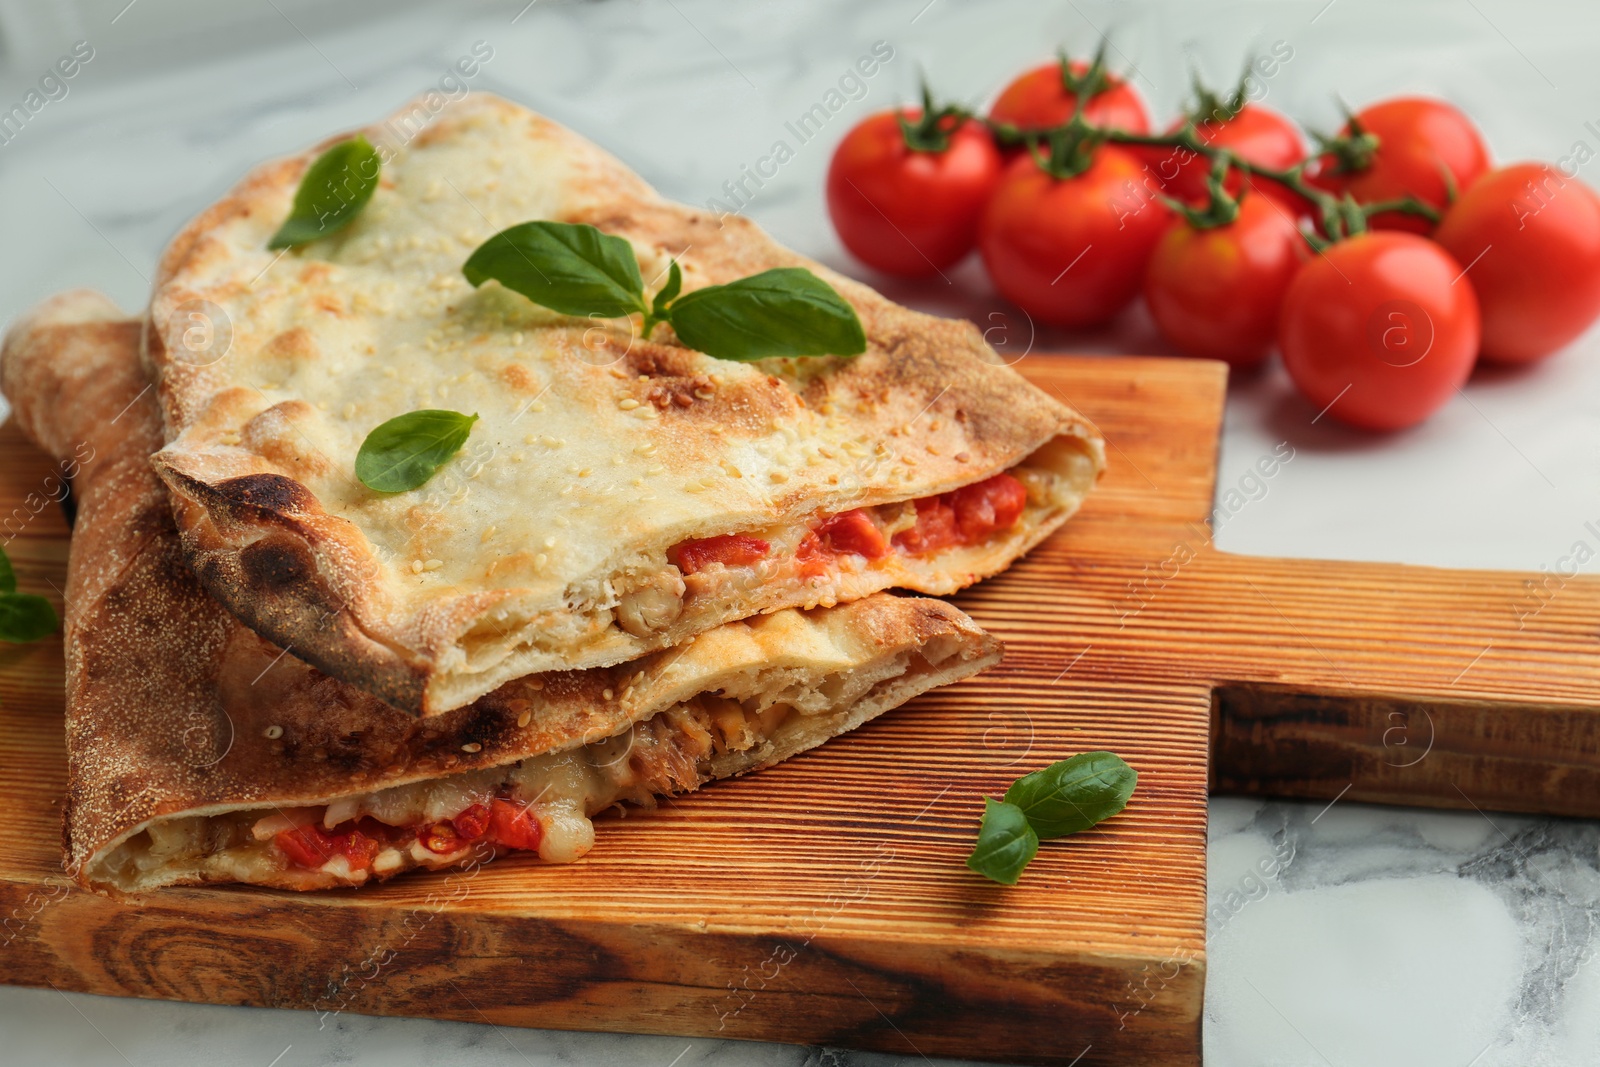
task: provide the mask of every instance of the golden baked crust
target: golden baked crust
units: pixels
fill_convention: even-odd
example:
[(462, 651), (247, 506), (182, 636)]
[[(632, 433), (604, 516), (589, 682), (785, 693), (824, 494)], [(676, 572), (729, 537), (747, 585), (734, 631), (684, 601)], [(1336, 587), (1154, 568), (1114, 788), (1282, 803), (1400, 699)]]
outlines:
[[(453, 778), (611, 739), (706, 692), (752, 693), (805, 705), (789, 727), (766, 743), (696, 762), (640, 752), (641, 792), (692, 789), (707, 780), (757, 769), (820, 743), (936, 685), (967, 676), (999, 660), (999, 643), (942, 602), (880, 594), (834, 609), (788, 610), (714, 628), (681, 645), (623, 665), (519, 679), (448, 715), (418, 720), (298, 660), (242, 625), (204, 590), (186, 565), (164, 492), (147, 459), (161, 443), (159, 411), (136, 358), (139, 327), (99, 294), (79, 291), (53, 299), (14, 325), (0, 354), (0, 381), (25, 432), (59, 457), (92, 446), (74, 484), (79, 507), (71, 551), (66, 602), (68, 797), (64, 819), (69, 867), (80, 882), (97, 889), (137, 891), (162, 885), (237, 880), (294, 889), (359, 882), (336, 874), (256, 867), (243, 872), (133, 849), (129, 842), (188, 820), (254, 810), (264, 815), (412, 783)], [(849, 694), (851, 676), (876, 679)], [(674, 719), (654, 730), (671, 741)]]
[[(169, 440), (156, 462), (172, 493), (188, 558), (207, 588), (249, 626), (334, 675), (411, 713), (444, 713), (526, 673), (620, 663), (727, 621), (778, 608), (840, 602), (893, 586), (944, 594), (1002, 569), (1068, 518), (1103, 468), (1103, 445), (1088, 423), (999, 363), (972, 324), (919, 315), (778, 246), (751, 223), (667, 203), (614, 158), (552, 122), (484, 93), (451, 106), (408, 144), (394, 144), (389, 123), (365, 131), (386, 158), (380, 187), (361, 215), (341, 233), (279, 256), (266, 248), (316, 150), (263, 166), (183, 231), (161, 261), (146, 349), (158, 375)], [(664, 326), (651, 342), (632, 338), (625, 323), (558, 316), (491, 281), (475, 291), (460, 272), (466, 257), (495, 231), (536, 217), (590, 223), (632, 241), (647, 280), (678, 258), (686, 291), (780, 266), (810, 266), (858, 309), (870, 346), (861, 357), (726, 363), (679, 346)], [(631, 599), (681, 589), (667, 551), (689, 538), (802, 529), (821, 515), (946, 493), (1024, 464), (1030, 503), (1020, 523), (982, 543), (821, 576), (719, 572), (647, 625), (624, 625)], [(374, 425), (410, 410), (439, 406), (481, 416), (463, 452), (420, 490), (388, 496), (368, 491), (352, 475), (357, 448)], [(184, 347), (196, 301), (221, 310), (233, 339), (226, 355)]]

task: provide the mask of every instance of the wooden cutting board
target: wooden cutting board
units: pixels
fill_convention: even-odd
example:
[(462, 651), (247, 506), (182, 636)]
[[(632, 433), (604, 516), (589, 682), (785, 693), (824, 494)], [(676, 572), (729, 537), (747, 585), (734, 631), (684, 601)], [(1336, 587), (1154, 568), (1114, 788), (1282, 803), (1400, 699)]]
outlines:
[[(1206, 795), (1210, 789), (1600, 816), (1600, 583), (1582, 578), (1538, 586), (1539, 575), (1247, 558), (1215, 552), (1209, 534), (1225, 376), (1220, 363), (1030, 356), (1019, 369), (1093, 418), (1109, 441), (1110, 471), (1078, 519), (1010, 571), (957, 599), (1009, 645), (1007, 661), (986, 675), (930, 695), (812, 753), (748, 779), (717, 784), (655, 810), (602, 819), (591, 857), (563, 868), (507, 857), (471, 874), (410, 875), (362, 891), (304, 894), (234, 889), (172, 889), (128, 905), (66, 887), (57, 843), (64, 778), (60, 641), (0, 649), (0, 981), (108, 994), (566, 1028), (748, 1038), (1060, 1065), (1198, 1064), (1205, 964)], [(1017, 888), (994, 886), (964, 869), (983, 801), (1021, 773), (1089, 749), (1114, 749), (1141, 773), (1127, 811), (1091, 832), (1045, 846)], [(0, 531), (27, 591), (63, 588), (68, 532), (50, 495), (50, 464), (9, 426), (0, 427)], [(1217, 503), (1231, 511), (1249, 487), (1224, 486)]]

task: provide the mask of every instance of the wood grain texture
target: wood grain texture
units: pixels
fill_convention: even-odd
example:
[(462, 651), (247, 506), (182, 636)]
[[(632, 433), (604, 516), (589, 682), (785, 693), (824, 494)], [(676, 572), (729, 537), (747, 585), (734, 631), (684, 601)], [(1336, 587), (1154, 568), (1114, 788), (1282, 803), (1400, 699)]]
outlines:
[[(902, 1053), (1060, 1064), (1197, 1064), (1203, 987), (1207, 758), (1215, 788), (1423, 803), (1600, 814), (1600, 585), (1578, 578), (1531, 602), (1523, 574), (1239, 558), (1214, 551), (1208, 530), (1225, 373), (1219, 363), (1031, 356), (1020, 369), (1091, 417), (1108, 437), (1111, 469), (1080, 517), (1012, 570), (957, 599), (1011, 650), (999, 669), (926, 697), (789, 764), (646, 811), (600, 821), (595, 852), (569, 868), (506, 858), (474, 872), (406, 876), (362, 891), (299, 895), (244, 889), (173, 889), (128, 906), (65, 888), (55, 832), (63, 783), (60, 643), (0, 649), (0, 790), (14, 816), (0, 822), (0, 967), (6, 981), (126, 995), (579, 1028), (827, 1043)], [(1018, 888), (992, 886), (964, 869), (983, 795), (998, 793), (1015, 775), (1077, 751), (1115, 749), (1141, 772), (1128, 811), (1093, 832), (1044, 847)], [(26, 494), (44, 492), (50, 463), (0, 426), (0, 528), (27, 590), (63, 587), (66, 530), (53, 503), (34, 510)]]

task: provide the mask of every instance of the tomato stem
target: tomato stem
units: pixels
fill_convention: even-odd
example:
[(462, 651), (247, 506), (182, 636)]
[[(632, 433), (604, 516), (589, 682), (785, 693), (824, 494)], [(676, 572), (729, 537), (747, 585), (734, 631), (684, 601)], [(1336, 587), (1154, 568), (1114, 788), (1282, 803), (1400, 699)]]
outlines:
[(1346, 118), (1345, 132), (1331, 136), (1313, 130), (1309, 131), (1318, 146), (1319, 153), (1330, 156), (1333, 161), (1331, 173), (1343, 175), (1362, 172), (1370, 168), (1381, 141), (1378, 136), (1365, 129), (1349, 106), (1341, 100), (1340, 107)]
[(950, 145), (951, 136), (955, 129), (972, 116), (968, 110), (955, 104), (947, 104), (941, 108), (935, 107), (933, 97), (927, 80), (923, 77), (921, 89), (922, 102), (921, 113), (915, 122), (908, 119), (903, 112), (898, 117), (906, 145), (912, 151), (938, 153), (946, 151)]
[[(1095, 125), (1084, 118), (1084, 108), (1089, 98), (1109, 84), (1102, 43), (1090, 67), (1082, 75), (1072, 75), (1066, 54), (1061, 55), (1063, 86), (1078, 95), (1078, 105), (1070, 119), (1054, 127), (1025, 130), (1011, 123), (982, 120), (1002, 147), (1026, 146), (1040, 168), (1060, 180), (1077, 176), (1091, 164), (1094, 150), (1102, 143), (1183, 149), (1210, 160), (1213, 169), (1207, 184), (1213, 195), (1204, 209), (1184, 208), (1182, 213), (1197, 229), (1225, 225), (1236, 217), (1238, 204), (1221, 186), (1228, 167), (1282, 185), (1314, 205), (1327, 238), (1333, 242), (1366, 231), (1370, 219), (1381, 212), (1399, 212), (1439, 223), (1440, 210), (1412, 196), (1365, 205), (1313, 185), (1304, 178), (1309, 159), (1283, 170), (1250, 163), (1227, 148), (1210, 145), (1200, 137), (1197, 121), (1228, 121), (1242, 111), (1247, 101), (1250, 64), (1226, 102), (1195, 77), (1196, 104), (1180, 127), (1166, 134), (1138, 134), (1121, 128)], [(1332, 155), (1334, 173), (1347, 173), (1369, 167), (1380, 138), (1365, 129), (1346, 105), (1341, 104), (1347, 117), (1346, 133), (1330, 137), (1311, 130), (1320, 154)], [(1321, 238), (1306, 235), (1313, 247), (1329, 243)]]
[(1080, 74), (1074, 72), (1070, 58), (1064, 48), (1057, 52), (1063, 89), (1077, 98), (1079, 113), (1088, 100), (1110, 88), (1112, 84), (1105, 58), (1108, 39), (1103, 37), (1093, 58), (1084, 72)]

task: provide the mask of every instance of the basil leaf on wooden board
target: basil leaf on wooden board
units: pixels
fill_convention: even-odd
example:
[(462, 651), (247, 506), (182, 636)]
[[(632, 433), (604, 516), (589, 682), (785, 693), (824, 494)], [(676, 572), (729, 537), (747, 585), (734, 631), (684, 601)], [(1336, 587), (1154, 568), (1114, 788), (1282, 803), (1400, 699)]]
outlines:
[(0, 594), (10, 594), (16, 591), (17, 585), (14, 570), (5, 552), (0, 548)]
[(53, 606), (47, 599), (35, 595), (10, 592), (0, 596), (0, 641), (19, 643), (36, 641), (56, 631), (59, 626), (59, 619)]
[(1137, 772), (1114, 753), (1099, 751), (1079, 754), (1017, 779), (1006, 792), (1005, 801), (1021, 810), (1040, 839), (1048, 840), (1085, 830), (1123, 810), (1137, 783)]
[(807, 269), (790, 267), (773, 269), (722, 285), (708, 286), (677, 297), (668, 311), (668, 318), (682, 343), (715, 358), (744, 361), (764, 358), (827, 355), (854, 356), (866, 350), (864, 329), (853, 307), (830, 286)]
[(625, 239), (604, 233), (591, 225), (532, 220), (503, 230), (476, 249), (463, 266), (463, 273), (475, 288), (491, 278), (538, 304), (564, 315), (616, 318), (636, 313), (649, 314), (634, 247)]
[(965, 863), (972, 870), (994, 881), (1007, 885), (1015, 885), (1023, 870), (1036, 854), (1039, 847), (1039, 838), (1021, 809), (1013, 804), (985, 797), (985, 808), (976, 845)]
[(294, 247), (329, 235), (344, 227), (358, 215), (378, 187), (381, 162), (377, 151), (360, 135), (331, 147), (316, 159), (303, 176), (289, 216), (266, 246), (272, 250)]
[(424, 484), (463, 446), (479, 416), (475, 414), (469, 416), (449, 410), (425, 409), (411, 412), (386, 421), (371, 431), (360, 447), (355, 462), (355, 472), (360, 481), (370, 489), (384, 493), (396, 493), (414, 489)]

